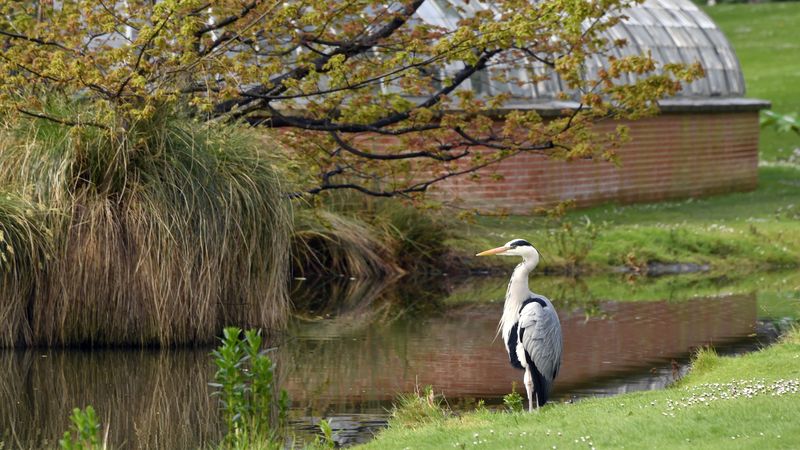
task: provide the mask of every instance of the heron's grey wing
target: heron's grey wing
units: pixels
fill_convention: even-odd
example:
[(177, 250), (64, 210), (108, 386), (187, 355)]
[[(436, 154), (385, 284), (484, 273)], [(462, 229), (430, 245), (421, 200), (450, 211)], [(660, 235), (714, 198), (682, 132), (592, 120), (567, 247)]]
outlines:
[(550, 302), (538, 296), (529, 299), (524, 302), (520, 312), (519, 325), (519, 341), (546, 382), (548, 391), (559, 371), (563, 346), (561, 328), (557, 313)]

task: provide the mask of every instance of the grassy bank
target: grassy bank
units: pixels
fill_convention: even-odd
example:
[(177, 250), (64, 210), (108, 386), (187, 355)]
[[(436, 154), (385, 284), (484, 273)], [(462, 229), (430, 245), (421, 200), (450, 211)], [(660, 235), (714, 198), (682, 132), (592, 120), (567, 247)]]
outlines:
[(535, 414), (480, 411), (454, 418), (446, 419), (433, 415), (412, 426), (394, 423), (373, 442), (362, 447), (366, 449), (481, 448), (704, 448), (799, 448), (800, 432), (795, 425), (800, 418), (800, 409), (796, 407), (800, 396), (800, 362), (800, 332), (794, 330), (780, 343), (761, 351), (737, 357), (720, 357), (710, 351), (701, 352), (694, 362), (691, 373), (676, 385), (666, 390), (642, 392), (601, 399), (590, 399), (571, 404), (550, 405)]
[[(750, 192), (653, 204), (633, 205), (608, 205), (568, 213), (559, 225), (543, 217), (512, 216), (506, 217), (477, 217), (474, 223), (464, 225), (449, 244), (470, 264), (509, 265), (503, 258), (470, 258), (477, 251), (500, 245), (513, 238), (526, 238), (536, 245), (543, 257), (540, 267), (544, 270), (561, 271), (577, 261), (580, 270), (592, 272), (607, 271), (627, 266), (631, 271), (646, 271), (648, 262), (668, 263), (672, 262), (706, 264), (714, 271), (742, 273), (782, 267), (796, 267), (800, 261), (800, 168), (793, 166), (761, 167), (758, 190)], [(565, 231), (563, 222), (570, 224), (569, 231)]]

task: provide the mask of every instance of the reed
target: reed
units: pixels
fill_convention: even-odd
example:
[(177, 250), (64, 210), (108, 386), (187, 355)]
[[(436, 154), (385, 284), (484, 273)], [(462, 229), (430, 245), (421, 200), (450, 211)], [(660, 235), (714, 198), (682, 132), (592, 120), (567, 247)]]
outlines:
[(15, 314), (15, 329), (31, 331), (3, 337), (0, 345), (164, 345), (209, 343), (226, 324), (268, 328), (282, 325), (289, 312), (287, 284), (291, 219), (268, 143), (249, 132), (231, 126), (198, 124), (166, 111), (150, 120), (128, 125), (125, 131), (67, 127), (41, 120), (6, 123), (0, 138), (0, 184), (15, 187), (29, 203), (47, 205), (43, 226), (51, 235), (52, 258), (31, 272), (38, 281), (29, 296), (24, 289), (1, 289), (0, 303), (9, 311), (28, 310), (26, 315)]

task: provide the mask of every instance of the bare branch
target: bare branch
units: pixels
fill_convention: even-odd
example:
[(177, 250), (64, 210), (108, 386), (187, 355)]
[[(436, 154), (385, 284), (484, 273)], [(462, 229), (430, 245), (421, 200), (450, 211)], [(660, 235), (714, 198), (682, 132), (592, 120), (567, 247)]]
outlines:
[[(324, 72), (325, 65), (335, 56), (342, 55), (349, 58), (369, 50), (381, 40), (390, 36), (408, 20), (426, 0), (413, 0), (404, 9), (402, 14), (397, 14), (386, 24), (373, 33), (359, 40), (354, 40), (336, 48), (327, 56), (322, 56), (313, 61), (312, 65), (317, 72)], [(283, 93), (287, 88), (283, 85), (284, 81), (291, 79), (301, 79), (311, 73), (311, 68), (305, 67), (298, 67), (271, 80), (270, 84), (272, 88), (262, 85), (242, 93), (242, 97), (218, 104), (214, 111), (218, 114), (223, 114), (229, 112), (235, 108), (244, 106), (258, 100), (260, 96), (271, 94), (276, 95)]]
[(544, 151), (556, 147), (552, 141), (548, 141), (542, 144), (532, 145), (508, 145), (496, 144), (493, 142), (498, 140), (494, 137), (490, 137), (486, 139), (479, 139), (469, 135), (461, 128), (458, 127), (453, 130), (471, 144), (477, 146), (481, 146), (497, 150), (511, 150), (511, 149), (528, 152)]
[(260, 2), (259, 0), (255, 0), (245, 5), (238, 14), (232, 15), (212, 24), (210, 24), (201, 28), (194, 33), (195, 37), (201, 37), (206, 33), (220, 29), (232, 24), (242, 19), (250, 13)]
[(58, 118), (41, 113), (32, 112), (19, 107), (17, 107), (16, 110), (21, 113), (28, 116), (40, 119), (42, 119), (68, 126), (89, 126), (102, 129), (109, 130), (111, 127), (95, 122), (77, 122)]
[(468, 150), (458, 154), (443, 154), (427, 151), (408, 152), (399, 154), (383, 153), (370, 153), (364, 152), (356, 148), (342, 139), (337, 132), (332, 131), (330, 134), (336, 143), (344, 150), (354, 155), (367, 159), (380, 160), (385, 161), (424, 158), (428, 158), (444, 162), (459, 159), (469, 154)]
[(0, 29), (0, 36), (5, 36), (12, 39), (23, 40), (45, 46), (50, 46), (55, 47), (68, 52), (77, 54), (81, 54), (81, 52), (75, 49), (70, 48), (60, 43), (53, 41), (49, 41), (8, 31)]

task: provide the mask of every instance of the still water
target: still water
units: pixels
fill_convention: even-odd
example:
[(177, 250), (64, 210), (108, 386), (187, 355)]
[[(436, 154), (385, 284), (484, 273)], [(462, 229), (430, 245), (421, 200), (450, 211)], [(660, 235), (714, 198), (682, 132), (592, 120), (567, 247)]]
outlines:
[[(304, 311), (273, 343), (279, 381), (292, 398), (291, 422), (298, 438), (309, 437), (322, 417), (330, 421), (340, 445), (366, 441), (385, 425), (394, 397), (431, 384), (454, 410), (467, 410), (483, 399), (487, 405), (499, 405), (514, 383), (521, 387), (521, 373), (509, 367), (501, 340), (495, 338), (506, 279), (483, 278), (476, 281), (427, 280), (391, 286), (371, 283), (298, 283), (293, 296), (298, 309)], [(537, 291), (549, 293), (560, 313), (564, 335), (564, 359), (552, 400), (571, 401), (577, 398), (664, 387), (685, 372), (685, 363), (694, 349), (711, 344), (724, 354), (748, 351), (773, 341), (791, 318), (798, 316), (796, 275), (737, 286), (723, 281), (692, 280), (674, 283), (635, 281), (619, 277), (583, 282), (549, 279)], [(186, 350), (50, 350), (0, 351), (0, 440), (9, 448), (54, 447), (68, 425), (67, 417), (72, 407), (93, 405), (103, 423), (109, 426), (109, 440), (115, 448), (199, 448), (218, 441), (221, 431), (216, 418), (217, 401), (207, 383), (214, 375), (207, 349)], [(614, 293), (622, 299), (605, 298)]]

